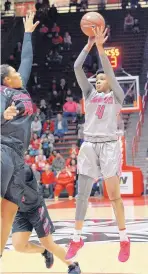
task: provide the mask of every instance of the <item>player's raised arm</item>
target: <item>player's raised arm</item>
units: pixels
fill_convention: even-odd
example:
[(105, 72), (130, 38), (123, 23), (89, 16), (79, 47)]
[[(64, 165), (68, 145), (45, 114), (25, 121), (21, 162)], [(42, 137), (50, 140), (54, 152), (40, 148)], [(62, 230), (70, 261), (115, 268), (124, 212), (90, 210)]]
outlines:
[(32, 40), (32, 33), (35, 29), (39, 23), (39, 21), (38, 21), (34, 24), (33, 25), (34, 13), (32, 12), (30, 12), (26, 17), (23, 21), (25, 30), (24, 38), (23, 42), (21, 58), (21, 63), (18, 71), (20, 74), (23, 81), (23, 85), (25, 88), (29, 79), (32, 67), (33, 57)]
[(96, 39), (96, 44), (99, 54), (104, 72), (106, 74), (108, 82), (110, 86), (110, 87), (114, 93), (115, 96), (117, 100), (120, 104), (122, 104), (124, 99), (124, 92), (120, 86), (116, 78), (113, 70), (109, 60), (107, 56), (103, 47), (103, 45), (106, 41), (108, 37), (106, 36), (107, 30), (107, 28), (104, 32), (102, 28), (97, 28), (97, 30), (94, 30), (94, 32)]
[(87, 56), (93, 45), (94, 45), (95, 39), (94, 37), (90, 37), (88, 40), (88, 42), (84, 48), (79, 55), (76, 61), (75, 60), (74, 69), (77, 81), (82, 91), (85, 98), (86, 99), (89, 95), (91, 92), (93, 88), (93, 85), (89, 83), (89, 82), (84, 72), (82, 67)]

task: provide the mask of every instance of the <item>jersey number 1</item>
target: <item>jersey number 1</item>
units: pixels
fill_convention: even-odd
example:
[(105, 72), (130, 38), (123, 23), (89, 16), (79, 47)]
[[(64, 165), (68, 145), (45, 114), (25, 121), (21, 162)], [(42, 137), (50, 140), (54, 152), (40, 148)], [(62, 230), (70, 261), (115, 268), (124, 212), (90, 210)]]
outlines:
[(96, 114), (98, 117), (98, 119), (102, 119), (104, 113), (105, 107), (105, 105), (99, 105), (97, 109)]

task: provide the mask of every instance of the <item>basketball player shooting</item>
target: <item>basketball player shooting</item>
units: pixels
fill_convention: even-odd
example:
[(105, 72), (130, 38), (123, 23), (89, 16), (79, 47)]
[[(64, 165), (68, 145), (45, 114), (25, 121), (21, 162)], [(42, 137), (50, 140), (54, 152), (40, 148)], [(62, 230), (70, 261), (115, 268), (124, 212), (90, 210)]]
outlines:
[(1, 97), (1, 199), (1, 238), (0, 249), (1, 247), (0, 255), (2, 256), (3, 251), (11, 229), (14, 218), (23, 195), (25, 175), (24, 174), (24, 153), (28, 148), (30, 142), (31, 124), (33, 117), (33, 111), (32, 102), (29, 94), (26, 89), (27, 84), (31, 73), (33, 58), (32, 41), (32, 33), (40, 22), (33, 23), (35, 13), (29, 12), (24, 20), (23, 19), (25, 31), (22, 49), (21, 62), (18, 72), (12, 67), (6, 64), (0, 66), (0, 74), (2, 87), (0, 85)]
[[(115, 77), (113, 70), (104, 50), (103, 45), (106, 41), (108, 37), (106, 36), (107, 28), (104, 32), (102, 28), (93, 29), (94, 37), (89, 37), (88, 42), (78, 57), (75, 63), (74, 68), (77, 81), (83, 93), (83, 96), (85, 100), (85, 114), (84, 137), (84, 142), (81, 147), (78, 157), (78, 172), (79, 176), (78, 183), (78, 194), (76, 202), (75, 229), (73, 238), (69, 245), (66, 257), (67, 260), (75, 256), (77, 252), (84, 244), (81, 236), (83, 224), (88, 205), (88, 201), (94, 182), (102, 175), (104, 179), (109, 198), (113, 207), (119, 231), (120, 239), (120, 250), (118, 258), (120, 262), (126, 262), (130, 255), (130, 241), (127, 235), (125, 224), (124, 208), (120, 193), (120, 183), (119, 179), (121, 168), (121, 155), (120, 146), (117, 135), (117, 112), (122, 106), (124, 98), (124, 93)], [(96, 76), (96, 89), (89, 82), (82, 68), (84, 62), (89, 52), (94, 44), (96, 44), (104, 72), (100, 73)]]

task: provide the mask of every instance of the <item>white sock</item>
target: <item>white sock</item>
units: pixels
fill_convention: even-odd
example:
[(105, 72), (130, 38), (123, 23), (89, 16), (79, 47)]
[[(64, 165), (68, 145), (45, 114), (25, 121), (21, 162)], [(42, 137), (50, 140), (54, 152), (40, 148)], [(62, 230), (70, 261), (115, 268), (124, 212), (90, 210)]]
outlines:
[(74, 243), (75, 242), (80, 242), (81, 234), (82, 234), (82, 230), (76, 230), (75, 228), (73, 238)]
[(127, 233), (126, 229), (122, 230), (119, 230), (120, 240), (121, 241), (129, 241), (127, 234)]

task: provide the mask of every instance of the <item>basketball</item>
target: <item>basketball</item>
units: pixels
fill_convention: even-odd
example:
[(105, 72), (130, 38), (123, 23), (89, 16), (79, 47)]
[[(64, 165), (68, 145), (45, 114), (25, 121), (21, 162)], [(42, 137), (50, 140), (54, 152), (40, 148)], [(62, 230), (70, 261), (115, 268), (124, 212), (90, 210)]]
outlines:
[(81, 29), (84, 34), (88, 36), (94, 36), (94, 34), (92, 30), (92, 27), (98, 27), (102, 26), (104, 30), (105, 26), (105, 21), (102, 15), (96, 12), (89, 12), (85, 14), (82, 18), (80, 24)]

